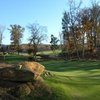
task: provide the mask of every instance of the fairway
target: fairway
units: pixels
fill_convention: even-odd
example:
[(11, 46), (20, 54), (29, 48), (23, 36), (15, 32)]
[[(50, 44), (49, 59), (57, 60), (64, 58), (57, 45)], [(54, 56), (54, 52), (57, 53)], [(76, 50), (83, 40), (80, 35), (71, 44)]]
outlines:
[(98, 61), (45, 61), (47, 62), (42, 62), (43, 65), (45, 65), (46, 69), (51, 72), (53, 76), (49, 76), (44, 78), (46, 83), (53, 89), (54, 93), (54, 100), (100, 100), (100, 62)]

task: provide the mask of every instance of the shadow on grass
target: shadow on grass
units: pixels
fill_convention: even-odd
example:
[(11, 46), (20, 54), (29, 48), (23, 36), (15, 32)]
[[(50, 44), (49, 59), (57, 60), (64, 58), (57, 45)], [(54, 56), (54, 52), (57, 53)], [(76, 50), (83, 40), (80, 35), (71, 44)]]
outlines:
[(83, 70), (84, 71), (89, 70), (87, 71), (91, 70), (100, 69), (100, 62), (98, 61), (94, 62), (90, 61), (84, 61), (86, 62), (80, 61), (51, 61), (47, 62), (43, 62), (42, 64), (45, 66), (47, 70), (60, 72), (73, 71)]
[(0, 62), (9, 63), (17, 63), (27, 60), (27, 57), (20, 55), (22, 56), (18, 55), (13, 55), (9, 56), (6, 56), (5, 59), (5, 61), (3, 57), (0, 57)]
[[(52, 77), (46, 77), (45, 80), (51, 87), (55, 88), (56, 94), (58, 90), (60, 93), (57, 94), (63, 93), (61, 97), (65, 96), (70, 98), (68, 100), (100, 100), (100, 62), (98, 61), (92, 62), (94, 61), (83, 61), (85, 62), (81, 61), (44, 61), (46, 62), (41, 62), (46, 68), (46, 69), (50, 71), (54, 71), (55, 75)], [(60, 89), (62, 90), (61, 93), (59, 89)], [(60, 99), (62, 100), (66, 100), (67, 99)], [(65, 93), (63, 92), (62, 91), (65, 91)]]
[[(51, 78), (46, 78), (46, 80), (53, 83), (58, 84), (58, 83), (66, 85), (75, 86), (75, 87), (78, 86), (80, 87), (80, 85), (82, 89), (82, 85), (83, 86), (87, 85), (91, 87), (91, 86), (96, 85), (100, 85), (100, 75), (92, 77), (81, 77), (67, 76), (61, 76), (57, 75), (59, 76), (55, 76)], [(94, 77), (95, 77), (95, 78), (94, 79)]]

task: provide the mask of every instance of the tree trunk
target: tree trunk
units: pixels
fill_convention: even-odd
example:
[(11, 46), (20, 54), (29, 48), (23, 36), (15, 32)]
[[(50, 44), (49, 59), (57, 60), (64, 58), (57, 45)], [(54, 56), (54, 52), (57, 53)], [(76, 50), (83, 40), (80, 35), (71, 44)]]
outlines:
[(85, 54), (84, 43), (84, 37), (83, 35), (82, 44), (82, 57), (84, 60)]
[(76, 50), (78, 60), (80, 60), (79, 51), (78, 50), (78, 46), (75, 34), (74, 30), (74, 28), (72, 32), (73, 32), (74, 45)]
[(36, 57), (37, 51), (37, 45), (35, 43), (33, 46), (33, 56), (35, 61), (36, 61)]

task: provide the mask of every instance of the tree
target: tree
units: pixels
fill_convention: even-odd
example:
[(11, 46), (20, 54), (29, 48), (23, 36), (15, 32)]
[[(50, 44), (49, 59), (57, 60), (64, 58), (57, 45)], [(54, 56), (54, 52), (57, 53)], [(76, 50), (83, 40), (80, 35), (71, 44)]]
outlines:
[(5, 51), (2, 44), (3, 37), (3, 33), (5, 29), (5, 27), (1, 25), (0, 26), (0, 51), (3, 52), (3, 58), (5, 61)]
[(5, 29), (5, 27), (1, 25), (0, 25), (0, 47), (2, 44), (3, 37), (3, 33)]
[(81, 18), (82, 33), (83, 31), (85, 33), (87, 37), (86, 41), (87, 41), (88, 50), (89, 50), (91, 55), (93, 55), (93, 52), (96, 47), (99, 46), (99, 41), (97, 40), (100, 40), (99, 37), (100, 39), (99, 35), (100, 37), (100, 23), (99, 25), (100, 21), (100, 7), (96, 1), (92, 3), (92, 7), (88, 8), (86, 8), (80, 11), (81, 15), (80, 19)]
[(50, 40), (51, 45), (51, 49), (54, 53), (57, 48), (58, 50), (58, 45), (57, 44), (59, 40), (57, 39), (58, 38), (53, 35), (51, 35), (51, 42)]
[(68, 13), (65, 11), (63, 15), (62, 22), (62, 28), (63, 40), (64, 48), (63, 48), (65, 52), (67, 48), (68, 57), (70, 60), (70, 50), (71, 52), (70, 43), (70, 36), (71, 38), (69, 31), (69, 13)]
[[(67, 42), (68, 46), (72, 48), (74, 52), (76, 52), (78, 59), (80, 59), (78, 48), (78, 44), (77, 33), (76, 29), (77, 31), (77, 14), (78, 14), (81, 3), (81, 2), (77, 5), (76, 5), (74, 0), (69, 0), (68, 4), (69, 2), (69, 11), (67, 13), (65, 12), (63, 17), (62, 22), (63, 27), (61, 28), (65, 31), (63, 31), (64, 37), (65, 39), (63, 40), (65, 40), (67, 36)], [(67, 49), (68, 53), (70, 49), (67, 48), (68, 50)], [(73, 45), (74, 43), (74, 47), (73, 49)]]
[(100, 25), (99, 23), (100, 21), (100, 6), (98, 4), (100, 3), (98, 2), (96, 0), (92, 2), (92, 6), (90, 10), (91, 10), (91, 14), (92, 26), (92, 30), (94, 39), (93, 40), (95, 49), (98, 45), (98, 41), (96, 40), (100, 40), (98, 38), (100, 34), (100, 27), (99, 29)]
[(60, 46), (60, 50), (63, 50), (63, 36), (62, 32), (59, 32), (59, 38)]
[(77, 56), (80, 60), (80, 57), (84, 58), (85, 56), (85, 51), (89, 51), (87, 53), (90, 58), (90, 56), (92, 57), (94, 56), (94, 52), (96, 48), (100, 46), (100, 5), (98, 5), (99, 3), (95, 0), (93, 3), (92, 1), (92, 6), (87, 8), (84, 8), (80, 9), (80, 7), (81, 1), (78, 6), (77, 4), (76, 6), (75, 2), (76, 4), (75, 0), (68, 0), (69, 2), (69, 9), (66, 13), (66, 10), (63, 15), (62, 22), (62, 35), (63, 33), (64, 46), (67, 51), (67, 53), (68, 55), (73, 54), (77, 55)]
[[(90, 12), (90, 8), (84, 8), (83, 10), (82, 8), (78, 14), (78, 24), (80, 28), (79, 27), (80, 34), (81, 32), (80, 37), (81, 44), (82, 50), (81, 48), (82, 52), (82, 57), (84, 60), (85, 54), (85, 43), (86, 41), (88, 46), (89, 36), (91, 28), (91, 20), (90, 15), (91, 17)], [(87, 37), (87, 38), (86, 39), (86, 37)]]
[[(29, 44), (30, 44), (30, 47), (31, 47), (32, 44), (33, 56), (35, 61), (36, 60), (36, 55), (38, 50), (38, 45), (43, 41), (46, 40), (47, 37), (47, 35), (46, 35), (46, 27), (45, 26), (40, 26), (39, 24), (36, 23), (30, 24), (27, 27), (28, 28), (30, 34), (32, 35), (29, 37)], [(31, 48), (30, 48), (31, 49)]]
[(19, 55), (20, 46), (22, 37), (23, 37), (23, 33), (25, 29), (19, 25), (13, 24), (15, 25), (10, 25), (10, 29), (7, 30), (9, 30), (11, 34), (11, 39), (10, 37), (11, 41), (11, 45), (13, 48), (13, 50), (17, 51)]

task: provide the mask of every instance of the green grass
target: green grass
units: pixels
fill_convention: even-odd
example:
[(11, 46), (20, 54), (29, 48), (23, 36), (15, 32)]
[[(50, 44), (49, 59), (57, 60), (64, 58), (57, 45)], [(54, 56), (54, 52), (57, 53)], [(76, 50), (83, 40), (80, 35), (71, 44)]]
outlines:
[[(61, 60), (59, 61), (47, 61), (41, 62), (46, 68), (47, 70), (51, 72), (53, 76), (49, 76), (44, 78), (45, 82), (53, 89), (53, 95), (52, 100), (100, 100), (100, 62), (98, 61), (67, 61)], [(2, 58), (0, 61), (2, 62), (13, 63), (18, 63), (27, 60), (27, 57), (23, 56), (13, 55), (8, 55), (7, 57), (6, 55), (5, 62)]]
[(58, 54), (62, 51), (60, 50), (55, 50), (55, 51), (54, 53), (51, 49), (50, 51), (46, 51), (38, 52), (38, 54), (42, 54), (53, 55)]
[(49, 61), (45, 62), (42, 62), (42, 63), (46, 68), (47, 70), (52, 71), (50, 72), (54, 75), (51, 77), (50, 76), (45, 78), (45, 82), (53, 89), (56, 97), (56, 100), (100, 100), (100, 62), (98, 61), (95, 62), (91, 61), (83, 61), (85, 62), (79, 61), (72, 61), (74, 62), (68, 61)]
[(4, 61), (4, 57), (0, 57), (0, 62), (11, 63), (18, 63), (24, 61), (28, 59), (28, 57), (21, 55), (7, 55), (6, 54), (5, 59)]

